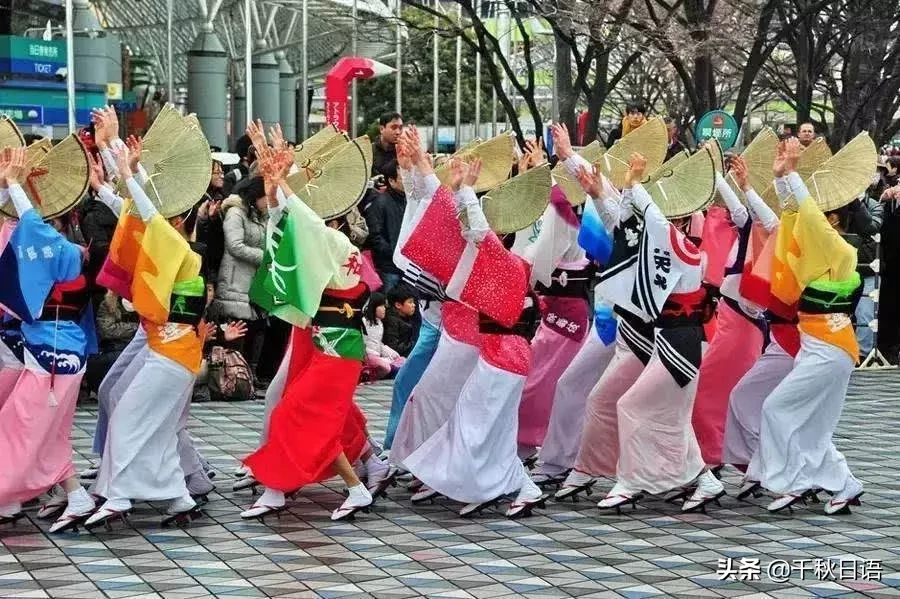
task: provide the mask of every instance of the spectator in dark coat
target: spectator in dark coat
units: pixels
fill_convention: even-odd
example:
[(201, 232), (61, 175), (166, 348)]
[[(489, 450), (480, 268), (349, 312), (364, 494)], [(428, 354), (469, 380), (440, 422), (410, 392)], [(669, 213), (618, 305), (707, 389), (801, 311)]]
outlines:
[(196, 210), (196, 237), (197, 241), (204, 244), (207, 250), (207, 265), (211, 278), (212, 284), (216, 281), (224, 252), (224, 237), (223, 224), (224, 212), (221, 206), (222, 201), (227, 197), (224, 193), (224, 176), (222, 164), (214, 160), (213, 164), (210, 183)]
[(402, 272), (393, 264), (393, 254), (398, 241), (406, 204), (406, 198), (396, 162), (391, 162), (384, 166), (388, 187), (384, 193), (379, 194), (365, 212), (365, 217), (368, 227), (368, 245), (371, 249), (374, 266), (384, 285), (384, 291), (388, 292), (400, 282)]
[(391, 162), (396, 162), (396, 142), (403, 129), (403, 122), (402, 117), (399, 113), (393, 112), (383, 114), (379, 119), (379, 135), (373, 144), (373, 155), (372, 176), (383, 175), (387, 176), (384, 172), (384, 167)]
[(668, 146), (665, 160), (668, 160), (677, 154), (686, 149), (686, 146), (681, 142), (679, 129), (677, 124), (672, 117), (665, 117), (664, 121), (667, 127), (669, 138)]
[(881, 242), (880, 253), (882, 262), (879, 294), (879, 320), (878, 341), (879, 347), (886, 358), (894, 364), (898, 363), (900, 351), (900, 184), (884, 189), (880, 198), (884, 210), (881, 231)]
[(382, 342), (395, 350), (403, 357), (407, 357), (413, 348), (418, 337), (417, 321), (415, 317), (417, 309), (416, 297), (413, 291), (404, 284), (398, 286), (388, 294), (388, 301), (389, 305), (383, 322), (384, 330)]
[(107, 206), (93, 197), (94, 193), (92, 190), (89, 197), (82, 203), (80, 218), (80, 228), (85, 241), (89, 249), (88, 263), (85, 270), (85, 274), (92, 289), (91, 293), (95, 300), (95, 308), (103, 297), (105, 290), (96, 286), (94, 282), (107, 257), (112, 239), (117, 225), (118, 219), (117, 215)]

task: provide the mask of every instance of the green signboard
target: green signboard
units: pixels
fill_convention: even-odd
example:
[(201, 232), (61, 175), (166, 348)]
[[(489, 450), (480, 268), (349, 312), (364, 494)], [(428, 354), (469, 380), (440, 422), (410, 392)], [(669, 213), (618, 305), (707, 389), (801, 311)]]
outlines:
[(45, 41), (41, 39), (12, 36), (0, 36), (0, 71), (10, 73), (54, 77), (59, 69), (66, 65), (66, 45), (64, 40)]
[(713, 110), (703, 115), (698, 122), (696, 126), (696, 137), (698, 141), (704, 140), (712, 138), (717, 140), (723, 150), (727, 150), (734, 146), (737, 141), (739, 130), (738, 124), (730, 114), (720, 110)]

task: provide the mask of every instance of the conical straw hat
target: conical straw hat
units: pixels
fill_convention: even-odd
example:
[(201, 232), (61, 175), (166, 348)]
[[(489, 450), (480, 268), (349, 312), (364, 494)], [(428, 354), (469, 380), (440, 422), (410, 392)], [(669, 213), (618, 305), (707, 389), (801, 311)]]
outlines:
[(720, 143), (715, 139), (713, 138), (705, 141), (704, 147), (708, 148), (713, 159), (715, 167), (717, 173), (724, 174), (724, 156)]
[(171, 104), (165, 104), (143, 138), (142, 164), (147, 168), (149, 164), (162, 159), (177, 142), (179, 137), (186, 128), (185, 120)]
[[(351, 210), (366, 192), (370, 172), (367, 166), (366, 144), (361, 144), (353, 140), (342, 146), (340, 150), (320, 169), (314, 172), (311, 179), (299, 186), (295, 185), (302, 182), (308, 169), (301, 169), (300, 173), (288, 178), (288, 183), (296, 194), (322, 218), (328, 220), (344, 215)], [(368, 144), (368, 151), (371, 152), (371, 144)]]
[[(576, 177), (570, 173), (567, 167), (560, 160), (551, 171), (556, 184), (560, 186), (570, 204), (574, 206), (580, 205), (586, 200), (586, 195)], [(581, 156), (589, 163), (592, 164), (599, 160), (605, 150), (599, 141), (595, 141), (576, 152)]]
[(13, 121), (8, 116), (0, 116), (0, 150), (4, 149), (8, 147), (15, 148), (23, 147), (25, 145), (23, 136)]
[(650, 120), (617, 141), (599, 160), (597, 165), (602, 173), (619, 189), (623, 188), (625, 184), (625, 175), (628, 170), (628, 164), (632, 153), (638, 153), (644, 156), (647, 161), (647, 171), (652, 172), (658, 169), (664, 162), (668, 146), (668, 133), (667, 128), (662, 118), (657, 117)]
[(87, 152), (78, 137), (74, 134), (67, 137), (52, 148), (34, 168), (22, 186), (35, 209), (46, 219), (54, 218), (63, 215), (74, 207), (83, 197), (87, 190), (90, 166)]
[[(477, 158), (482, 159), (482, 169), (475, 188), (475, 192), (483, 192), (495, 188), (509, 178), (515, 158), (514, 137), (506, 132), (468, 149), (461, 150), (453, 154), (452, 158), (458, 158), (466, 162), (471, 162)], [(449, 160), (436, 168), (435, 172), (442, 184), (446, 185), (450, 183), (451, 175)]]
[(371, 174), (373, 163), (373, 144), (367, 135), (363, 135), (354, 139), (353, 141), (358, 144), (363, 151), (364, 156), (366, 160), (367, 169)]
[(513, 233), (530, 226), (541, 217), (549, 201), (551, 186), (550, 165), (546, 164), (529, 170), (506, 181), (486, 194), (482, 198), (483, 211), (492, 230), (499, 234)]
[(208, 141), (199, 126), (182, 121), (180, 133), (176, 132), (176, 141), (163, 156), (151, 154), (146, 161), (141, 159), (151, 180), (145, 187), (145, 191), (164, 217), (169, 218), (182, 214), (193, 207), (203, 196), (209, 184), (212, 166), (212, 160)]
[(294, 151), (294, 161), (301, 168), (306, 166), (310, 158), (321, 151), (330, 141), (344, 138), (336, 128), (332, 125), (327, 125), (308, 138), (296, 147)]
[(26, 148), (26, 157), (28, 168), (34, 168), (40, 163), (53, 146), (52, 142), (47, 138), (42, 138), (42, 139), (35, 141)]
[(848, 204), (865, 191), (871, 183), (876, 167), (878, 156), (876, 146), (866, 131), (858, 135), (817, 169), (805, 183), (820, 209), (824, 212), (836, 210)]
[(462, 152), (471, 149), (485, 141), (481, 138), (476, 137), (471, 140), (459, 148), (458, 152)]
[(676, 166), (687, 160), (690, 156), (690, 153), (686, 150), (682, 150), (673, 156), (654, 171), (642, 182), (645, 187), (653, 183), (666, 176), (671, 176), (672, 172)]
[[(779, 141), (776, 133), (769, 127), (763, 127), (746, 147), (740, 155), (747, 164), (749, 183), (752, 189), (758, 193), (765, 191), (772, 181), (772, 169)], [(736, 181), (729, 171), (724, 177), (738, 198), (743, 195)], [(717, 190), (714, 197), (714, 203), (720, 205), (725, 204)]]
[(645, 187), (655, 202), (667, 218), (677, 218), (687, 216), (706, 207), (711, 200), (714, 189), (715, 171), (714, 148), (706, 147), (678, 164)]
[(332, 158), (352, 140), (345, 134), (341, 133), (338, 137), (333, 137), (323, 144), (317, 152), (308, 156), (304, 165), (297, 164), (302, 167), (313, 171), (319, 170)]
[[(808, 146), (802, 151), (797, 169), (798, 173), (805, 182), (814, 172), (832, 156), (832, 152), (823, 138), (817, 138)], [(774, 181), (770, 179), (769, 184), (760, 195), (769, 207), (779, 215), (782, 211), (781, 204), (774, 186)], [(772, 159), (774, 161), (774, 155)]]

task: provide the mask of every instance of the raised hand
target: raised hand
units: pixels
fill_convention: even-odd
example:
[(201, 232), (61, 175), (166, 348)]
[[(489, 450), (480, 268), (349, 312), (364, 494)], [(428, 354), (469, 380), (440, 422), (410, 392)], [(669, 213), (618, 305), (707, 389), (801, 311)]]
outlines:
[(89, 179), (89, 183), (92, 189), (97, 192), (105, 185), (105, 174), (102, 159), (97, 155), (90, 154), (89, 157), (90, 168)]
[(130, 160), (130, 154), (127, 147), (117, 152), (113, 152), (119, 173), (123, 180), (126, 180), (132, 177), (133, 173)]
[(201, 325), (200, 333), (203, 339), (215, 339), (217, 330), (217, 325), (212, 322), (208, 322), (204, 321)]
[(288, 147), (288, 145), (284, 138), (281, 125), (277, 123), (269, 129), (269, 136), (272, 142), (272, 146), (277, 152)]
[(22, 182), (28, 176), (27, 156), (25, 148), (8, 148), (9, 152), (9, 158), (5, 165), (5, 177), (7, 185), (13, 185)]
[(602, 174), (593, 166), (590, 172), (587, 168), (581, 167), (577, 175), (578, 181), (585, 193), (596, 199), (602, 198), (604, 194), (603, 189)]
[(784, 177), (787, 173), (787, 167), (786, 160), (787, 154), (785, 141), (780, 141), (777, 147), (775, 160), (773, 164), (773, 173), (776, 178)]
[(268, 148), (263, 123), (258, 119), (254, 122), (248, 123), (246, 131), (247, 134), (250, 138), (258, 157)]
[(636, 183), (638, 183), (643, 180), (643, 176), (647, 165), (647, 161), (645, 157), (638, 153), (632, 153), (629, 162), (629, 168), (626, 174), (625, 179), (626, 187), (630, 187)]
[(126, 145), (128, 148), (130, 157), (129, 164), (131, 172), (136, 173), (138, 172), (138, 166), (141, 160), (143, 145), (142, 138), (132, 135), (126, 139)]
[(232, 322), (227, 325), (224, 330), (224, 340), (227, 342), (231, 342), (246, 335), (248, 329), (246, 323), (243, 321), (235, 321), (237, 322)]
[(554, 149), (556, 154), (560, 160), (565, 160), (572, 156), (573, 152), (569, 134), (566, 124), (554, 123), (551, 127), (551, 132), (554, 142)]
[(796, 171), (803, 148), (798, 139), (793, 137), (785, 141), (785, 160), (786, 172), (788, 173)]
[(405, 171), (408, 171), (412, 169), (413, 165), (408, 146), (407, 138), (401, 136), (396, 145), (397, 163), (399, 168)]
[(463, 181), (463, 185), (474, 188), (480, 175), (482, 167), (482, 161), (480, 158), (476, 158), (473, 162), (468, 165), (468, 168)]
[(746, 192), (750, 189), (749, 178), (749, 172), (745, 160), (740, 156), (734, 156), (731, 161), (731, 173), (741, 190)]

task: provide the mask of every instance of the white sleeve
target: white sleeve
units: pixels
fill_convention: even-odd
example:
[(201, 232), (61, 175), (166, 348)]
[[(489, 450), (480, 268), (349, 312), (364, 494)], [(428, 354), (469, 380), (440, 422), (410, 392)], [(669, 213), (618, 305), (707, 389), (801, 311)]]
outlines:
[(635, 184), (632, 188), (632, 201), (639, 214), (643, 214), (644, 220), (644, 226), (653, 237), (658, 238), (664, 238), (668, 233), (670, 223), (652, 199), (649, 193), (645, 190), (641, 184)]
[(786, 177), (779, 177), (774, 180), (774, 185), (776, 192), (777, 196), (782, 203), (789, 197), (791, 192)]
[[(423, 194), (422, 200), (429, 202), (442, 184), (436, 174), (431, 173), (422, 179), (422, 185), (421, 187)], [(472, 192), (474, 195), (474, 190)]]
[(8, 188), (0, 188), (0, 208), (6, 205), (10, 198)]
[(405, 194), (408, 201), (416, 202), (421, 198), (417, 186), (416, 168), (414, 167), (409, 170), (401, 168), (397, 169), (403, 185)]
[(749, 207), (750, 212), (754, 220), (758, 222), (768, 231), (773, 231), (779, 225), (779, 218), (774, 212), (756, 192), (751, 188), (746, 191), (745, 194)]
[(466, 210), (468, 222), (468, 228), (463, 231), (463, 236), (467, 241), (476, 242), (482, 241), (490, 231), (489, 226), (482, 210), (480, 202), (475, 193), (473, 188), (467, 186), (462, 188), (454, 194), (458, 211)]
[(9, 185), (8, 193), (13, 203), (17, 213), (20, 218), (27, 212), (33, 209), (32, 205), (24, 190), (19, 183)]
[(146, 222), (150, 221), (158, 212), (152, 202), (138, 182), (134, 177), (127, 177), (126, 184), (133, 200), (143, 221)]
[(97, 199), (108, 207), (118, 216), (121, 214), (123, 203), (123, 199), (117, 194), (107, 185), (102, 185), (97, 194)]
[(106, 172), (106, 180), (110, 182), (117, 181), (119, 177), (118, 168), (113, 154), (111, 149), (107, 148), (100, 151), (101, 158)]
[(134, 174), (134, 175), (138, 182), (142, 187), (146, 187), (146, 186), (149, 181), (149, 176), (147, 172), (141, 163), (138, 163), (138, 172)]
[(799, 205), (801, 203), (810, 197), (808, 189), (800, 176), (796, 171), (791, 171), (786, 178), (788, 187)]
[(277, 206), (268, 208), (268, 222), (274, 225), (278, 223), (283, 216), (285, 207), (287, 203), (287, 199), (280, 186), (276, 189)]
[(724, 178), (721, 173), (715, 172), (715, 185), (717, 190), (723, 198), (728, 209), (733, 223), (740, 228), (746, 224), (748, 219), (748, 212), (732, 189)]

